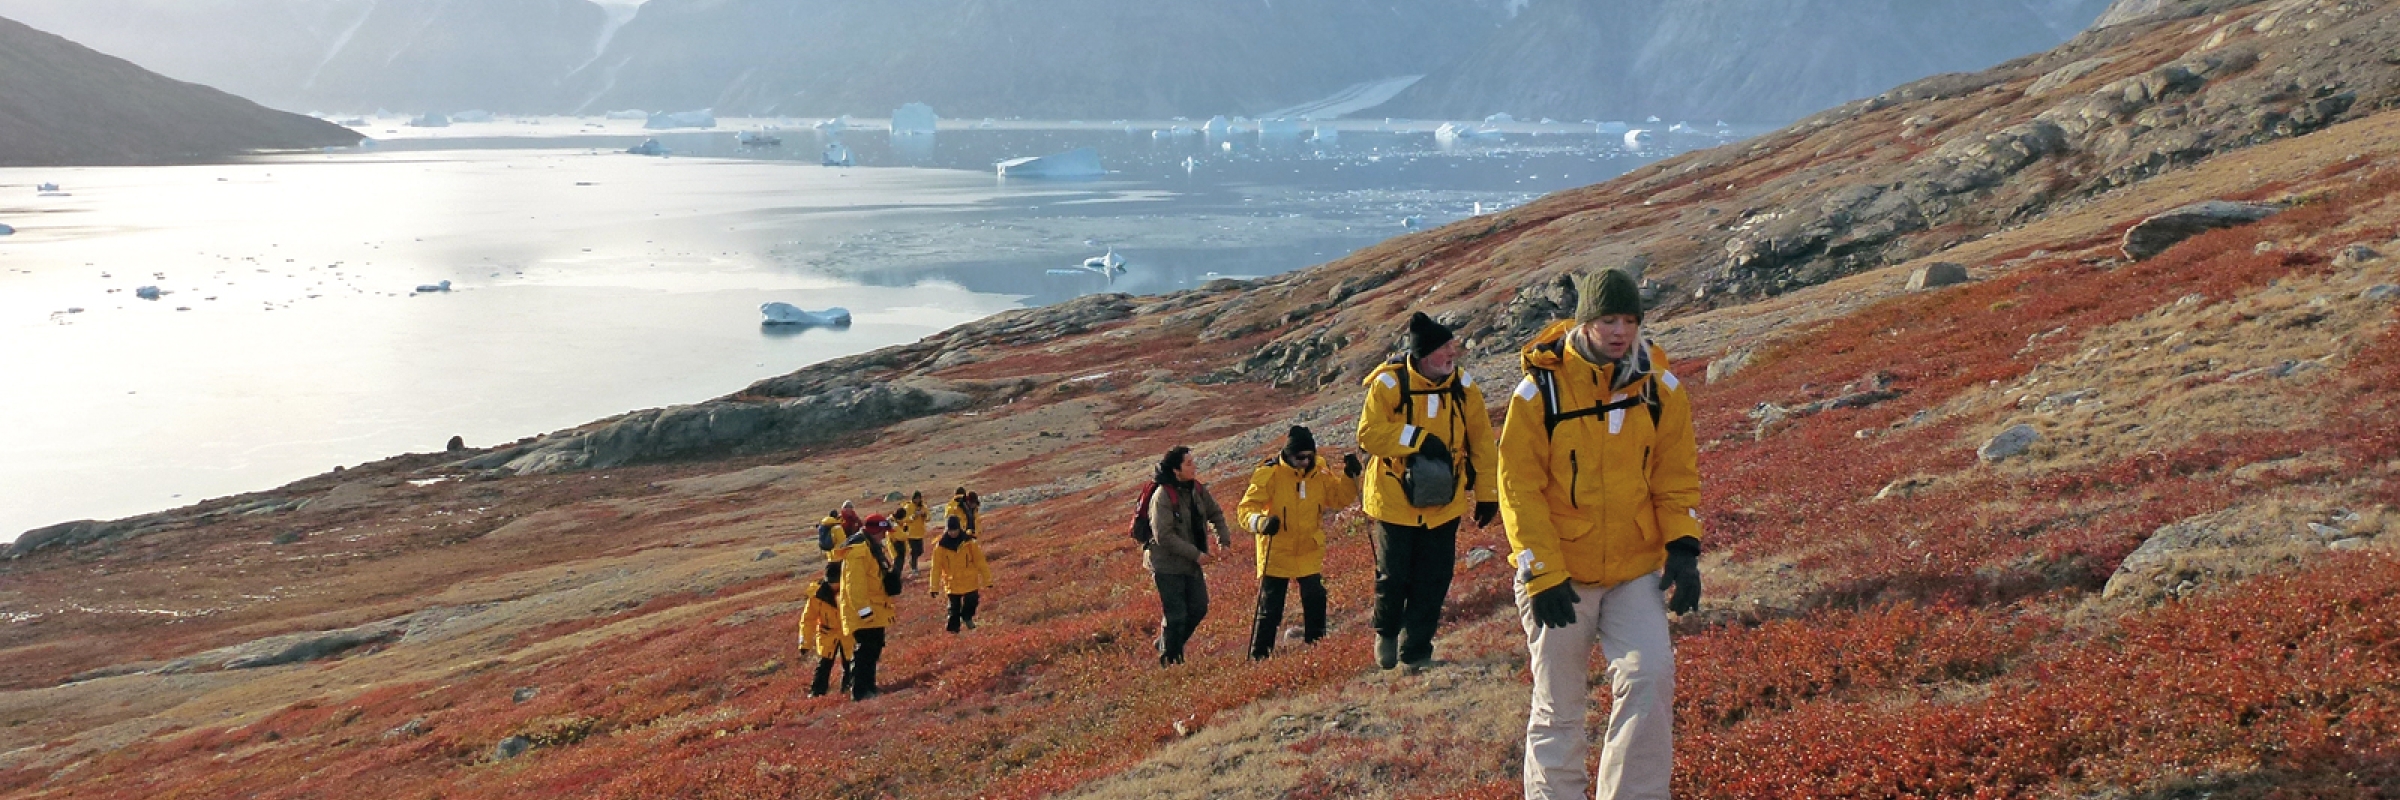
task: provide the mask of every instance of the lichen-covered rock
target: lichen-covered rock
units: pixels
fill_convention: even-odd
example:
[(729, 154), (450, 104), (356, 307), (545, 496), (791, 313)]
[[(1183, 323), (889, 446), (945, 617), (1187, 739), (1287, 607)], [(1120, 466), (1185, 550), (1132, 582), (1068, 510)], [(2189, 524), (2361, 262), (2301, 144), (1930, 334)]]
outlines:
[(2187, 239), (2209, 231), (2253, 223), (2273, 215), (2281, 210), (2277, 205), (2211, 200), (2180, 207), (2142, 220), (2124, 233), (2122, 251), (2127, 257), (2137, 261), (2151, 258)]

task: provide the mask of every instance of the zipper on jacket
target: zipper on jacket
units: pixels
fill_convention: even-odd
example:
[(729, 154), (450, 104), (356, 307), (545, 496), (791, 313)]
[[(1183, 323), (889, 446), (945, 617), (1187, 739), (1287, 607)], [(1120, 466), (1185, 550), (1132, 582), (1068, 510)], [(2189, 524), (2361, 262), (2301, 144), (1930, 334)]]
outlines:
[(1579, 500), (1576, 495), (1579, 482), (1579, 455), (1577, 451), (1570, 450), (1570, 499), (1571, 507), (1580, 508)]

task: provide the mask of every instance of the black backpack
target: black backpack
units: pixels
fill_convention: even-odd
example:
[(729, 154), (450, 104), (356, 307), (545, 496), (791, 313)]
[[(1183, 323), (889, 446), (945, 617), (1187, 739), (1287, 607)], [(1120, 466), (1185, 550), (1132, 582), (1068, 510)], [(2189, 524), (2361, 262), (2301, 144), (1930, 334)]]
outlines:
[(1152, 496), (1158, 485), (1154, 482), (1144, 482), (1141, 486), (1129, 533), (1131, 539), (1146, 547), (1153, 541), (1154, 535), (1149, 518)]

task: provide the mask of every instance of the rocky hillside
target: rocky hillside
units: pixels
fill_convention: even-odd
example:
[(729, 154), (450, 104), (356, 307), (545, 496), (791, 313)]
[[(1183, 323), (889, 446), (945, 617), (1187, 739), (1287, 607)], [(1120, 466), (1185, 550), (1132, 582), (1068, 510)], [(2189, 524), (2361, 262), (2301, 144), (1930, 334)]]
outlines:
[(172, 80), (11, 20), (0, 18), (0, 166), (35, 166), (160, 163), (222, 157), (257, 150), (345, 146), (358, 142), (359, 135), (321, 121), (266, 109), (248, 101), (205, 87)]
[[(2400, 792), (2400, 630), (2400, 113), (2393, 113), (2400, 8), (2330, 0), (2187, 0), (1990, 72), (1921, 83), (1827, 112), (1775, 134), (1378, 246), (1304, 272), (1153, 297), (1102, 296), (1002, 315), (913, 344), (821, 365), (695, 406), (643, 411), (483, 451), (409, 455), (158, 515), (30, 532), (0, 565), (0, 794), (43, 797), (316, 796), (339, 784), (384, 797), (1514, 797), (1526, 678), (1500, 532), (1468, 530), (1436, 667), (1415, 675), (1374, 671), (1365, 624), (1371, 557), (1355, 513), (1336, 517), (1327, 564), (1333, 635), (1258, 664), (1243, 660), (1248, 555), (1211, 570), (1216, 607), (1186, 666), (1148, 667), (1157, 614), (1121, 522), (1149, 459), (1190, 443), (1221, 498), (1293, 422), (1347, 448), (1364, 371), (1388, 352), (1409, 309), (1426, 308), (1463, 326), (1475, 374), (1505, 386), (1524, 332), (1574, 305), (1563, 272), (1641, 264), (1663, 306), (1653, 330), (1693, 389), (1704, 479), (1709, 596), (1678, 623), (1678, 797), (2378, 797)], [(952, 639), (923, 595), (905, 597), (877, 700), (810, 699), (790, 641), (802, 576), (821, 563), (801, 531), (829, 506), (964, 484), (984, 492), (994, 570), (981, 629)]]
[[(93, 0), (0, 0), (0, 13), (20, 16), (155, 69), (294, 109), (444, 111), (478, 108), (505, 113), (597, 113), (612, 109), (714, 109), (719, 115), (882, 115), (906, 102), (928, 102), (947, 116), (1119, 117), (1256, 113), (1326, 97), (1354, 84), (1428, 72), (1505, 19), (1504, 4), (1487, 0), (1307, 0), (1219, 5), (1131, 4), (1078, 0), (1032, 4), (977, 0), (900, 0), (870, 4), (829, 0), (652, 0), (635, 6), (572, 0)], [(253, 48), (260, 29), (279, 34)]]
[(1375, 112), (1424, 118), (1473, 119), (1502, 111), (1523, 118), (1640, 120), (1655, 114), (1668, 120), (1785, 122), (1931, 74), (1976, 70), (2057, 45), (2093, 22), (2106, 0), (1939, 0), (1693, 0), (1662, 3), (1643, 0), (1537, 0), (1466, 56), (1445, 65)]

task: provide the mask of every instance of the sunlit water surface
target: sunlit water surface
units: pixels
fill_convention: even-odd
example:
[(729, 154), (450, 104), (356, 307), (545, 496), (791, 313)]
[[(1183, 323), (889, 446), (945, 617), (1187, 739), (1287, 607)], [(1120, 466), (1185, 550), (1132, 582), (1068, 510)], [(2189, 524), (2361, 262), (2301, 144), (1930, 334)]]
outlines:
[[(1010, 123), (920, 137), (783, 128), (778, 147), (741, 147), (734, 134), (776, 123), (730, 120), (714, 131), (642, 132), (635, 123), (548, 119), (412, 131), (388, 119), (364, 127), (375, 147), (203, 166), (0, 170), (0, 276), (0, 417), (16, 423), (10, 447), (0, 450), (0, 537), (67, 519), (120, 517), (253, 490), (397, 453), (436, 450), (453, 434), (482, 447), (635, 409), (703, 400), (822, 360), (916, 339), (998, 311), (1101, 291), (1166, 292), (1222, 277), (1257, 277), (1326, 261), (1390, 236), (1520, 204), (1548, 191), (1605, 180), (1668, 152), (1627, 153), (1616, 138), (1568, 131), (1446, 146), (1421, 127), (1345, 123), (1338, 144), (1253, 136), (1160, 138), (1122, 125)], [(998, 180), (991, 162), (1085, 146), (1098, 148), (1111, 174), (1085, 181)], [(849, 328), (796, 331), (761, 328), (758, 305), (771, 301), (851, 310)], [(1129, 270), (1110, 279), (1074, 267), (1112, 247)], [(652, 135), (672, 153), (663, 159), (620, 152)], [(819, 165), (830, 141), (850, 149), (855, 168)], [(447, 279), (449, 292), (413, 292)]]

